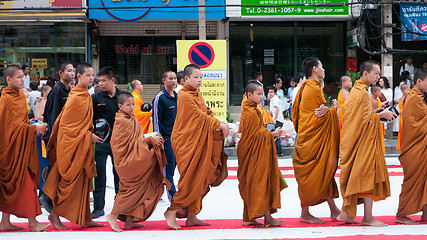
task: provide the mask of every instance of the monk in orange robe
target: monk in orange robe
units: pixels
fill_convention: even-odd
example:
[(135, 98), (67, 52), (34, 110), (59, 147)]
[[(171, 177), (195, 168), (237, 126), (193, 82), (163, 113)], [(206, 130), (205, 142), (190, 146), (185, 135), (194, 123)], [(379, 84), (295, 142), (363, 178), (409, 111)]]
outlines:
[(238, 170), (237, 175), (239, 182), (239, 188), (240, 194), (244, 202), (243, 225), (261, 225), (254, 219), (264, 216), (264, 226), (279, 226), (284, 222), (273, 218), (271, 214), (276, 212), (281, 206), (280, 199), (280, 193), (287, 185), (278, 167), (276, 149), (274, 141), (274, 136), (280, 136), (282, 130), (278, 128), (272, 133), (263, 126), (262, 115), (258, 108), (262, 100), (263, 94), (263, 90), (262, 85), (255, 81), (248, 83), (246, 90), (249, 98), (243, 104), (240, 125), (242, 132), (242, 136), (237, 148), (238, 164)]
[[(405, 84), (402, 84), (400, 87), (402, 92), (402, 96), (398, 101), (398, 105), (400, 113), (400, 115), (402, 115), (403, 111), (403, 102), (406, 97), (409, 93), (411, 89), (409, 85)], [(403, 118), (401, 117), (399, 119), (399, 129), (398, 134), (396, 150), (401, 151), (402, 132)]]
[(144, 227), (145, 226), (137, 223), (148, 219), (154, 211), (163, 193), (164, 189), (163, 183), (169, 183), (163, 175), (163, 169), (167, 162), (165, 154), (162, 148), (163, 138), (158, 134), (145, 139), (140, 125), (134, 114), (134, 98), (129, 92), (123, 92), (118, 97), (118, 105), (120, 109), (116, 114), (114, 127), (111, 139), (112, 150), (114, 157), (114, 166), (120, 178), (120, 185), (118, 194), (116, 196), (112, 212), (106, 218), (113, 229), (118, 232), (123, 231), (118, 227), (117, 219), (125, 221), (124, 229)]
[(404, 176), (401, 193), (400, 192), (398, 211), (396, 217), (396, 222), (406, 224), (417, 224), (419, 223), (406, 216), (422, 211), (421, 221), (427, 221), (427, 153), (425, 150), (427, 143), (427, 107), (424, 101), (424, 97), (423, 93), (427, 92), (427, 70), (418, 70), (414, 76), (415, 84), (413, 88), (409, 93), (404, 100), (402, 118), (403, 118), (402, 133), (403, 134), (401, 148), (401, 152), (399, 160), (403, 169)]
[(49, 217), (49, 219), (56, 229), (62, 230), (68, 228), (60, 221), (59, 216), (66, 218), (71, 222), (84, 227), (89, 227), (106, 226), (93, 221), (90, 209), (90, 203), (89, 194), (91, 181), (96, 175), (96, 169), (94, 159), (93, 146), (93, 142), (100, 142), (103, 140), (90, 132), (93, 128), (93, 116), (92, 99), (88, 92), (88, 87), (92, 84), (94, 77), (94, 72), (92, 66), (86, 63), (82, 63), (77, 66), (76, 70), (78, 79), (78, 84), (70, 93), (66, 103), (63, 108), (54, 125), (50, 139), (48, 143), (48, 155), (50, 163), (52, 167), (45, 184), (43, 190), (52, 200), (54, 205), (52, 212)]
[(0, 198), (0, 210), (2, 213), (2, 217), (0, 225), (0, 230), (4, 231), (15, 230), (23, 230), (24, 228), (13, 225), (10, 221), (10, 213), (20, 218), (27, 218), (29, 223), (29, 229), (32, 231), (44, 231), (48, 226), (40, 223), (36, 220), (36, 216), (42, 214), (37, 195), (37, 187), (39, 179), (39, 167), (36, 140), (37, 134), (45, 134), (47, 130), (47, 124), (31, 125), (29, 123), (26, 98), (20, 90), (24, 86), (23, 71), (19, 66), (11, 65), (6, 68), (4, 72), (8, 86), (3, 89), (0, 101)]
[(178, 184), (178, 190), (172, 200), (171, 205), (165, 213), (165, 217), (169, 226), (174, 229), (178, 229), (181, 227), (176, 223), (177, 211), (179, 210), (178, 217), (187, 217), (186, 226), (202, 225), (209, 225), (211, 224), (200, 220), (195, 216), (201, 211), (202, 205), (202, 200), (209, 190), (209, 186), (218, 186), (227, 176), (227, 169), (226, 164), (227, 156), (224, 152), (224, 143), (223, 139), (228, 135), (229, 129), (226, 123), (221, 122), (213, 116), (210, 108), (208, 108), (199, 90), (202, 83), (202, 73), (197, 65), (189, 64), (184, 70), (186, 84), (180, 91), (177, 106), (177, 113), (171, 138), (172, 147), (176, 157), (177, 168), (180, 174), (180, 178)]
[[(379, 111), (383, 109), (383, 104), (380, 99), (381, 94), (381, 89), (378, 85), (375, 85), (371, 86), (371, 95), (372, 93), (371, 99), (371, 103), (374, 110)], [(381, 142), (384, 153), (385, 153), (385, 139), (384, 137), (386, 133), (385, 132), (385, 128), (384, 123), (380, 123), (381, 131), (382, 135), (381, 136)]]
[(141, 92), (143, 91), (143, 87), (142, 83), (138, 80), (133, 80), (131, 83), (132, 89), (133, 89), (131, 94), (134, 96), (135, 101), (135, 105), (134, 114), (137, 118), (143, 130), (144, 134), (153, 132), (153, 127), (152, 123), (150, 119), (152, 115), (151, 111), (147, 112), (143, 112), (142, 109), (144, 102), (141, 96)]
[(382, 133), (380, 123), (380, 118), (385, 118), (390, 121), (397, 117), (393, 113), (386, 109), (377, 114), (374, 112), (368, 92), (369, 85), (375, 85), (379, 78), (380, 68), (377, 62), (370, 60), (361, 64), (361, 79), (356, 82), (351, 91), (343, 107), (343, 127), (341, 131), (341, 135), (340, 152), (341, 156), (340, 165), (341, 169), (340, 178), (340, 186), (343, 199), (343, 204), (342, 211), (336, 220), (351, 223), (357, 223), (353, 220), (356, 216), (357, 204), (363, 202), (365, 210), (362, 224), (374, 226), (385, 226), (385, 224), (375, 219), (372, 215), (372, 210), (373, 200), (377, 201), (387, 198), (390, 194), (390, 189), (389, 178), (384, 156), (384, 151), (382, 147), (381, 140)]
[[(261, 106), (261, 104), (260, 103), (257, 107), (260, 113), (261, 113), (262, 121), (264, 126), (270, 123), (273, 124), (274, 124), (274, 120), (273, 120), (272, 116), (268, 110)], [(245, 93), (242, 100), (241, 105), (242, 106), (248, 101), (246, 93)], [(239, 131), (237, 132), (241, 132), (240, 128), (240, 124), (239, 126)]]
[(340, 82), (342, 87), (338, 94), (337, 101), (338, 101), (339, 109), (339, 118), (340, 130), (342, 127), (342, 109), (344, 105), (344, 103), (347, 98), (349, 94), (349, 89), (352, 88), (352, 81), (350, 77), (346, 76), (342, 76), (340, 79)]
[(338, 104), (336, 100), (334, 102), (334, 107), (329, 108), (325, 105), (326, 103), (319, 79), (324, 79), (325, 73), (322, 64), (319, 59), (310, 57), (304, 60), (303, 69), (308, 78), (298, 92), (292, 107), (292, 113), (293, 123), (298, 136), (296, 142), (294, 149), (293, 162), (295, 176), (298, 183), (298, 189), (302, 210), (300, 221), (317, 224), (324, 222), (310, 214), (309, 210), (309, 206), (314, 206), (327, 201), (331, 211), (331, 219), (336, 219), (340, 211), (336, 206), (333, 198), (338, 198), (338, 188), (336, 183), (334, 177), (338, 164), (339, 132), (338, 110)]

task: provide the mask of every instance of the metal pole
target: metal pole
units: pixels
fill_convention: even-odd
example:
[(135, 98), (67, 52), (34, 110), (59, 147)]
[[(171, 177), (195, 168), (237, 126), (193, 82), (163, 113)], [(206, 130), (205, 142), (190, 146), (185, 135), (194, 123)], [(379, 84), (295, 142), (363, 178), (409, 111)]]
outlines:
[[(199, 7), (199, 40), (206, 40), (206, 24), (205, 11), (205, 7)], [(205, 0), (199, 0), (199, 6), (204, 6), (205, 4)]]

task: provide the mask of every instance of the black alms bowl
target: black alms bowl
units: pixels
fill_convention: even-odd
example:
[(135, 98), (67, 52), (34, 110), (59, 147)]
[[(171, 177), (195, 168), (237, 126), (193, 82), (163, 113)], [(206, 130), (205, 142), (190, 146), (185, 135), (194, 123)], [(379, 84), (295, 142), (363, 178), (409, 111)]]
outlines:
[(95, 122), (95, 127), (94, 125), (95, 130), (94, 134), (101, 138), (102, 138), (104, 142), (108, 137), (110, 133), (110, 127), (108, 123), (105, 119), (97, 119)]

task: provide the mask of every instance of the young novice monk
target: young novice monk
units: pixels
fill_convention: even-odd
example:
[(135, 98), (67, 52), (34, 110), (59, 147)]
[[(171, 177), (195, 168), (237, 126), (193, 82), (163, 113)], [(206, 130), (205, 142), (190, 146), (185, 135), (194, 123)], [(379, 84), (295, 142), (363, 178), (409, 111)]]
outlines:
[(281, 206), (280, 197), (280, 193), (287, 185), (278, 167), (274, 136), (280, 136), (281, 130), (279, 127), (272, 133), (263, 126), (263, 121), (262, 114), (257, 107), (261, 102), (263, 98), (263, 89), (261, 84), (255, 81), (250, 81), (246, 88), (247, 100), (242, 107), (242, 111), (240, 123), (240, 128), (242, 132), (242, 136), (237, 148), (238, 164), (238, 172), (239, 188), (240, 194), (244, 202), (243, 225), (261, 225), (254, 219), (264, 216), (264, 226), (279, 226), (284, 222), (273, 218), (270, 214), (276, 212)]
[(403, 120), (402, 129), (402, 137), (401, 152), (399, 159), (403, 169), (404, 176), (401, 193), (400, 192), (398, 211), (396, 217), (396, 222), (406, 224), (419, 224), (406, 216), (422, 211), (421, 221), (427, 221), (427, 151), (424, 150), (427, 145), (427, 108), (424, 99), (423, 93), (427, 93), (427, 70), (418, 70), (414, 76), (414, 86), (404, 100), (402, 116)]
[[(372, 107), (375, 113), (376, 112), (381, 111), (383, 108), (383, 104), (380, 99), (381, 95), (382, 95), (381, 88), (377, 85), (372, 85), (371, 88), (371, 101)], [(384, 137), (385, 133), (385, 128), (384, 123), (380, 123), (381, 129), (381, 142), (384, 153), (385, 153), (385, 141)]]
[(202, 73), (197, 65), (189, 64), (184, 70), (186, 85), (180, 90), (179, 94), (176, 119), (174, 125), (171, 138), (172, 147), (176, 157), (176, 161), (180, 177), (178, 184), (178, 190), (173, 198), (170, 206), (164, 215), (169, 226), (174, 229), (178, 229), (181, 227), (176, 223), (177, 210), (180, 210), (178, 217), (187, 217), (186, 226), (202, 225), (209, 225), (211, 224), (200, 220), (195, 216), (200, 212), (202, 205), (202, 200), (209, 190), (209, 186), (217, 186), (226, 178), (227, 174), (226, 164), (227, 156), (224, 152), (224, 148), (223, 139), (228, 136), (229, 130), (227, 124), (221, 122), (212, 115), (211, 109), (207, 107), (199, 90), (202, 83)]
[(68, 228), (60, 221), (59, 216), (66, 218), (71, 222), (79, 225), (83, 227), (99, 227), (104, 225), (93, 221), (90, 209), (90, 201), (89, 197), (90, 185), (92, 178), (96, 176), (96, 169), (94, 159), (93, 146), (93, 142), (101, 142), (102, 140), (91, 132), (93, 128), (93, 116), (92, 99), (88, 92), (88, 87), (92, 84), (94, 77), (94, 72), (92, 66), (87, 63), (82, 63), (77, 66), (76, 73), (77, 71), (78, 84), (70, 93), (61, 113), (55, 122), (47, 148), (50, 164), (53, 165), (43, 189), (44, 192), (52, 199), (54, 206), (49, 219), (56, 229), (61, 230)]
[(352, 88), (352, 82), (350, 77), (346, 76), (342, 76), (340, 79), (340, 82), (342, 87), (340, 91), (339, 92), (337, 99), (340, 108), (339, 121), (340, 125), (340, 129), (342, 129), (342, 109), (347, 98), (349, 94), (349, 89)]
[[(409, 93), (411, 89), (409, 85), (405, 84), (403, 84), (400, 86), (402, 93), (402, 97), (398, 99), (398, 105), (400, 113), (400, 115), (402, 115), (403, 111), (403, 104), (404, 100)], [(399, 129), (398, 134), (396, 150), (401, 151), (402, 131), (403, 118), (401, 117), (399, 119)]]
[(381, 133), (380, 118), (385, 118), (392, 121), (396, 116), (387, 109), (377, 113), (373, 112), (371, 101), (369, 97), (368, 90), (369, 85), (375, 85), (379, 78), (380, 68), (377, 62), (370, 60), (360, 66), (361, 79), (356, 82), (344, 104), (343, 111), (343, 127), (341, 131), (341, 135), (340, 152), (341, 156), (340, 165), (341, 169), (340, 178), (340, 184), (343, 201), (342, 211), (336, 220), (352, 223), (357, 223), (353, 219), (356, 217), (357, 203), (364, 202), (364, 218), (361, 224), (373, 226), (385, 226), (385, 224), (373, 218), (372, 213), (373, 200), (378, 201), (390, 196), (390, 187), (388, 173), (381, 141), (382, 131)]
[(27, 104), (25, 96), (20, 90), (24, 85), (23, 70), (18, 66), (11, 65), (6, 68), (5, 75), (8, 86), (3, 89), (0, 101), (0, 170), (0, 210), (2, 213), (2, 217), (0, 225), (0, 230), (4, 231), (15, 230), (23, 230), (23, 228), (11, 224), (10, 219), (10, 213), (21, 218), (27, 218), (29, 223), (29, 229), (32, 231), (43, 231), (49, 226), (40, 223), (36, 220), (36, 216), (42, 214), (37, 196), (37, 192), (36, 188), (39, 180), (39, 167), (36, 142), (37, 134), (45, 134), (47, 130), (47, 124), (30, 125), (27, 112)]
[(327, 201), (331, 212), (330, 217), (334, 221), (340, 212), (333, 199), (338, 197), (338, 188), (334, 178), (338, 163), (339, 133), (338, 108), (338, 103), (334, 100), (334, 107), (329, 108), (325, 105), (326, 101), (319, 80), (325, 78), (325, 71), (319, 59), (311, 57), (304, 60), (303, 66), (303, 70), (308, 78), (302, 85), (298, 92), (293, 102), (292, 113), (293, 123), (298, 135), (294, 149), (293, 162), (295, 177), (298, 183), (298, 191), (301, 202), (302, 211), (299, 221), (316, 224), (324, 222), (310, 214), (309, 207), (322, 203)]
[(163, 168), (167, 163), (162, 146), (164, 140), (159, 134), (144, 139), (143, 130), (138, 120), (134, 114), (135, 101), (133, 95), (127, 92), (122, 92), (118, 97), (118, 105), (120, 110), (116, 113), (115, 122), (111, 140), (111, 145), (114, 158), (114, 165), (120, 179), (120, 185), (118, 194), (116, 196), (112, 212), (106, 218), (112, 228), (117, 232), (121, 232), (117, 222), (118, 218), (125, 221), (124, 229), (142, 227), (145, 226), (135, 222), (143, 222), (153, 213), (163, 193), (164, 189), (163, 183), (167, 183), (166, 179), (163, 175)]

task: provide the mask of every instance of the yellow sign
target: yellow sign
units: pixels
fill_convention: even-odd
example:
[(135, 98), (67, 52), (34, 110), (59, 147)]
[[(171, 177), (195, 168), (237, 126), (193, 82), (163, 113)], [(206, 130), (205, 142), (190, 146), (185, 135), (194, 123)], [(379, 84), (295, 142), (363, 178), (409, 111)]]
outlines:
[(31, 67), (35, 69), (47, 69), (47, 58), (42, 58), (40, 59), (32, 59), (32, 62)]
[(189, 64), (195, 64), (200, 67), (203, 75), (203, 82), (200, 91), (206, 103), (213, 110), (213, 115), (219, 119), (226, 120), (227, 102), (227, 57), (226, 40), (207, 40), (203, 41), (195, 40), (177, 40), (177, 67), (178, 71), (182, 71)]

